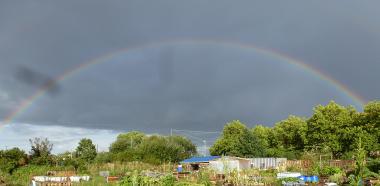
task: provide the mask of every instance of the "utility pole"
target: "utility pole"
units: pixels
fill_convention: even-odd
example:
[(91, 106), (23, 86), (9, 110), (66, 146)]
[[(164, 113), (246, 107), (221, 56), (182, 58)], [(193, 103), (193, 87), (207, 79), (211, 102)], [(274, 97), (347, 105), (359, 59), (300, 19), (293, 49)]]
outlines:
[(208, 155), (207, 154), (207, 141), (205, 140), (203, 140), (204, 146), (204, 156)]
[(172, 136), (172, 132), (173, 132), (172, 128), (170, 128), (170, 136)]

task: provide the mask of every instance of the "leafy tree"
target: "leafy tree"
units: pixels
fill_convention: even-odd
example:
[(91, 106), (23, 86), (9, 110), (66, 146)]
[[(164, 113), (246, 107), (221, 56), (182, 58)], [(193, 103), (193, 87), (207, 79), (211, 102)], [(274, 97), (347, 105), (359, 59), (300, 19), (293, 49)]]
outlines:
[[(253, 135), (257, 137), (260, 142), (263, 146), (265, 148), (269, 148), (273, 146), (278, 146), (274, 139), (273, 131), (272, 128), (266, 126), (260, 125), (256, 125), (252, 130)], [(276, 143), (276, 145), (274, 144)]]
[(187, 158), (195, 154), (196, 154), (196, 146), (188, 139), (184, 137), (180, 136), (170, 136), (168, 137), (167, 137), (169, 141), (169, 144), (172, 144), (180, 147), (180, 152), (178, 155), (178, 160), (182, 160)]
[(88, 139), (84, 138), (82, 139), (81, 139), (77, 148), (76, 149), (75, 153), (76, 157), (80, 159), (85, 161), (86, 162), (92, 162), (95, 158), (97, 154), (96, 148), (94, 144), (93, 144), (91, 139)]
[(347, 131), (347, 129), (353, 126), (353, 124), (356, 112), (353, 107), (344, 107), (339, 105), (332, 101), (325, 106), (319, 105), (314, 108), (314, 112), (311, 118), (307, 121), (308, 129), (308, 133), (307, 131), (309, 149), (318, 147), (321, 149), (329, 148), (335, 157), (339, 157), (344, 153), (345, 149), (342, 142), (345, 140), (344, 135)]
[(19, 149), (20, 148), (11, 148), (13, 149), (5, 150), (0, 150), (0, 170), (6, 173), (12, 174), (13, 171), (27, 163), (27, 156), (24, 151)]
[(45, 139), (39, 138), (35, 138), (33, 139), (29, 139), (31, 146), (30, 156), (32, 165), (33, 164), (40, 165), (48, 165), (53, 163), (53, 160), (51, 152), (53, 147), (53, 145), (46, 137)]
[(361, 183), (363, 180), (364, 173), (366, 161), (366, 152), (364, 148), (362, 146), (362, 142), (360, 138), (359, 139), (357, 144), (357, 148), (355, 154), (355, 169), (354, 174), (349, 176), (350, 182), (350, 184), (355, 185), (362, 185)]
[(190, 156), (196, 152), (195, 147), (189, 140), (179, 136), (169, 137), (153, 135), (145, 138), (141, 143), (138, 148), (141, 160), (145, 162), (157, 164), (167, 162), (178, 162)]
[(94, 161), (96, 162), (94, 163), (98, 163), (100, 164), (104, 163), (108, 163), (112, 162), (112, 153), (108, 152), (102, 152), (98, 153)]
[(264, 154), (263, 146), (260, 142), (260, 140), (249, 131), (247, 127), (238, 120), (235, 120), (226, 124), (221, 135), (210, 149), (210, 153), (213, 155), (222, 155), (237, 156), (244, 157), (263, 156)]
[(278, 143), (277, 145), (286, 149), (288, 149), (303, 150), (305, 145), (306, 143), (307, 145), (307, 124), (305, 120), (299, 117), (293, 116), (291, 115), (286, 119), (277, 123), (274, 127), (274, 135)]
[(141, 132), (136, 131), (132, 131), (132, 132), (125, 133), (123, 134), (119, 134), (115, 142), (111, 144), (110, 148), (110, 152), (115, 153), (123, 152), (127, 151), (127, 150), (138, 146), (142, 141), (145, 136), (145, 134)]
[[(361, 130), (362, 131), (364, 135), (360, 136), (363, 142), (363, 146), (367, 151), (372, 152), (380, 151), (380, 101), (372, 101), (365, 105), (364, 110), (364, 112), (360, 113), (355, 119), (355, 127), (359, 128), (355, 130)], [(356, 134), (360, 134), (362, 134), (360, 132), (356, 132)], [(357, 135), (354, 138), (358, 139)], [(352, 143), (350, 144), (354, 144), (356, 143)]]

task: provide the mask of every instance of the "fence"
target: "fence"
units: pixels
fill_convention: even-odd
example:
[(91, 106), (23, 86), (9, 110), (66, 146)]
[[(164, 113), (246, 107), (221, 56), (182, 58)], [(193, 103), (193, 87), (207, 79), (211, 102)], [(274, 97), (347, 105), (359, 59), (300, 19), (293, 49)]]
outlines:
[(251, 166), (252, 168), (261, 169), (278, 169), (281, 167), (285, 166), (287, 159), (285, 158), (252, 158), (251, 161)]
[[(329, 161), (325, 161), (321, 162), (322, 165), (327, 166), (339, 167), (339, 168), (347, 170), (351, 169), (354, 167), (355, 161), (353, 160), (327, 160)], [(308, 160), (287, 160), (286, 162), (286, 166), (289, 167), (305, 168), (306, 169), (311, 167), (312, 165), (312, 161)]]

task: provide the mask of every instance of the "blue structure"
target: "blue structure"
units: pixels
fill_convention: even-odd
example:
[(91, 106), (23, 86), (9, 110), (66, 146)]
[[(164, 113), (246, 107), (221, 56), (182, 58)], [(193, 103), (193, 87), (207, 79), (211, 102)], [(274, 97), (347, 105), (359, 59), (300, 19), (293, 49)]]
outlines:
[(185, 163), (191, 164), (204, 163), (208, 163), (208, 162), (218, 158), (220, 158), (220, 156), (205, 156), (201, 157), (192, 157), (184, 160), (179, 163), (183, 164), (187, 164)]

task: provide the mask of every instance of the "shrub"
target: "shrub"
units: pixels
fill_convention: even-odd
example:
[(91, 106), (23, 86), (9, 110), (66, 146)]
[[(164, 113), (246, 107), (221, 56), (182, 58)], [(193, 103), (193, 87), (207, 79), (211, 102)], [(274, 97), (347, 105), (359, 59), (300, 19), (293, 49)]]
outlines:
[(338, 167), (324, 166), (323, 168), (319, 170), (319, 174), (322, 176), (330, 176), (336, 174), (342, 173), (343, 171), (339, 168)]
[(380, 175), (380, 158), (376, 159), (372, 159), (366, 163), (368, 164), (366, 165), (369, 170), (375, 173), (379, 173)]
[(334, 182), (338, 184), (339, 185), (340, 185), (344, 182), (345, 176), (345, 175), (342, 171), (341, 173), (337, 173), (330, 176), (329, 175), (329, 180), (330, 182)]

